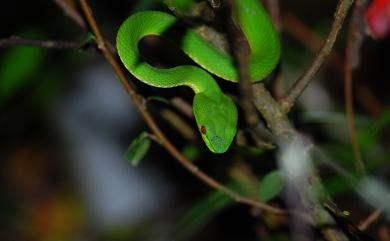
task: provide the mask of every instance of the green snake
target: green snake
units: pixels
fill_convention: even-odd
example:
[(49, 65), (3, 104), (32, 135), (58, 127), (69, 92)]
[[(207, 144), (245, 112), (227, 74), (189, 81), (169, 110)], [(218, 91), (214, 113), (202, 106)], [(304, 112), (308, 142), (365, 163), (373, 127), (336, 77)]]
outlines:
[[(238, 82), (238, 74), (232, 58), (218, 50), (202, 38), (190, 28), (186, 29), (181, 42), (181, 49), (201, 67), (189, 65), (183, 65), (172, 68), (162, 69), (151, 66), (139, 55), (138, 42), (147, 35), (161, 35), (178, 22), (177, 18), (167, 13), (156, 11), (144, 11), (132, 15), (120, 26), (117, 36), (117, 48), (120, 58), (125, 66), (136, 78), (149, 85), (164, 88), (168, 88), (185, 85), (193, 89), (195, 93), (193, 101), (193, 111), (199, 131), (208, 148), (215, 153), (225, 153), (236, 135), (238, 114), (236, 107), (232, 100), (224, 94), (210, 73), (229, 81)], [(278, 63), (281, 50), (279, 38), (264, 8), (260, 5), (259, 0), (235, 0), (233, 11), (233, 20), (241, 29), (247, 39), (250, 48), (249, 65), (249, 75), (252, 82), (260, 81), (272, 72)], [(165, 0), (171, 4), (170, 8), (178, 6), (182, 3), (181, 7), (192, 0)]]

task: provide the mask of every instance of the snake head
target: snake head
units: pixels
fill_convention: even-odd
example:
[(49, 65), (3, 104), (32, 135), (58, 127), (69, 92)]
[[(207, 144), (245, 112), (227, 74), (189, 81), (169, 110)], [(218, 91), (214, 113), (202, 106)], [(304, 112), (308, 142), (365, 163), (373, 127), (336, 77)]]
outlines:
[(193, 103), (193, 109), (198, 128), (207, 147), (214, 153), (224, 153), (230, 146), (236, 133), (237, 117), (237, 110), (232, 100), (228, 97), (222, 94), (218, 94), (219, 98), (214, 95), (207, 95), (203, 93), (199, 93), (195, 95)]

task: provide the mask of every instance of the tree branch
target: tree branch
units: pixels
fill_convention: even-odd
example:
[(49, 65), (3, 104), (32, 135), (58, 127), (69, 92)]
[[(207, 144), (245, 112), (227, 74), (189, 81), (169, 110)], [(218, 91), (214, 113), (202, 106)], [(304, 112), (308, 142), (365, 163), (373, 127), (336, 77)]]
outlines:
[(326, 40), (314, 60), (309, 67), (305, 70), (301, 76), (294, 84), (288, 92), (285, 98), (283, 98), (280, 102), (283, 112), (288, 113), (298, 98), (306, 88), (315, 75), (318, 71), (326, 58), (330, 53), (336, 40), (343, 23), (348, 12), (353, 3), (353, 0), (340, 0), (337, 7), (331, 29)]
[[(322, 185), (320, 178), (312, 166), (310, 161), (305, 153), (302, 142), (300, 139), (299, 134), (295, 132), (286, 115), (283, 111), (280, 106), (265, 87), (263, 83), (260, 82), (253, 85), (254, 96), (254, 102), (256, 107), (265, 119), (268, 126), (272, 132), (276, 137), (279, 151), (279, 163), (286, 174), (286, 182), (293, 186), (298, 195), (301, 199), (304, 210), (310, 214), (311, 220), (318, 228), (325, 224), (333, 223), (333, 220), (323, 207), (323, 201), (327, 199), (326, 194)], [(346, 240), (342, 234), (334, 232), (330, 230), (324, 230), (324, 234), (328, 240), (337, 240), (336, 236), (342, 240)], [(299, 163), (295, 163), (299, 166), (299, 175), (293, 170), (288, 169), (287, 164), (295, 159), (299, 159)], [(291, 154), (299, 156), (298, 157), (290, 156)]]
[(0, 39), (0, 48), (4, 48), (18, 45), (31, 46), (47, 48), (54, 49), (76, 49), (80, 47), (80, 43), (74, 42), (60, 41), (44, 40), (30, 39), (24, 38), (17, 36), (13, 36), (4, 39)]
[(358, 228), (363, 231), (368, 229), (368, 227), (376, 221), (380, 217), (383, 212), (383, 208), (378, 208), (368, 215), (366, 219), (365, 219), (359, 223)]
[(268, 12), (273, 24), (278, 32), (280, 32), (282, 28), (281, 14), (280, 11), (280, 1), (278, 0), (264, 0), (265, 6)]
[(349, 28), (347, 42), (345, 58), (346, 58), (345, 63), (344, 79), (345, 83), (345, 104), (347, 119), (347, 124), (354, 157), (355, 168), (357, 172), (361, 177), (365, 176), (365, 170), (363, 161), (359, 145), (357, 138), (355, 121), (354, 117), (353, 96), (353, 72), (355, 68), (359, 65), (360, 56), (360, 48), (364, 38), (363, 19), (365, 7), (369, 1), (366, 0), (357, 0), (353, 10), (353, 13)]

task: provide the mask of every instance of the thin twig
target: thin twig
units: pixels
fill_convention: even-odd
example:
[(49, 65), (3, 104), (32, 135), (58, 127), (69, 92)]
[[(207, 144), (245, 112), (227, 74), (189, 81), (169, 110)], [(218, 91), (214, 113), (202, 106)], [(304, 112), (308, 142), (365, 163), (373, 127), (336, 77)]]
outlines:
[[(290, 13), (289, 11), (285, 10), (283, 16), (283, 26), (286, 31), (293, 37), (301, 43), (309, 50), (312, 52), (316, 52), (320, 49), (322, 44), (324, 41), (316, 32), (312, 30), (307, 26), (296, 16)], [(344, 64), (340, 56), (333, 50), (329, 55), (328, 59), (333, 65), (340, 77), (343, 75), (343, 68)]]
[(267, 11), (268, 12), (273, 24), (278, 32), (280, 32), (282, 27), (282, 24), (280, 10), (280, 4), (279, 0), (264, 0)]
[(353, 3), (353, 0), (340, 0), (337, 7), (331, 29), (326, 40), (314, 60), (311, 64), (304, 72), (301, 76), (294, 84), (288, 92), (286, 97), (282, 99), (280, 103), (282, 107), (282, 109), (285, 113), (289, 112), (292, 107), (295, 103), (298, 97), (301, 95), (320, 68), (326, 58), (330, 53), (336, 40), (345, 18), (350, 8)]
[(196, 134), (193, 128), (186, 122), (177, 114), (171, 110), (169, 109), (164, 109), (160, 111), (160, 116), (166, 120), (169, 125), (175, 129), (188, 141), (193, 142), (196, 138)]
[(380, 217), (383, 211), (382, 207), (374, 211), (365, 219), (361, 222), (359, 223), (358, 228), (363, 231), (365, 230)]
[(131, 85), (117, 60), (108, 48), (107, 43), (100, 30), (93, 16), (93, 14), (86, 0), (80, 0), (81, 6), (88, 23), (92, 31), (95, 36), (98, 47), (102, 52), (107, 61), (112, 67), (119, 80), (120, 80), (126, 90), (134, 103), (137, 107), (141, 115), (144, 119), (146, 123), (158, 139), (160, 144), (173, 156), (178, 160), (180, 164), (206, 184), (215, 189), (225, 194), (237, 202), (260, 208), (265, 211), (276, 214), (285, 214), (285, 211), (280, 209), (257, 201), (249, 198), (244, 197), (223, 185), (212, 178), (200, 170), (180, 153), (172, 143), (167, 138), (162, 131), (161, 131), (152, 117), (146, 109), (141, 100)]
[(357, 173), (361, 176), (365, 176), (365, 171), (364, 164), (361, 153), (357, 137), (356, 130), (355, 120), (354, 116), (353, 97), (353, 72), (355, 68), (359, 65), (359, 58), (360, 48), (364, 38), (364, 30), (361, 26), (360, 22), (363, 19), (364, 9), (368, 2), (367, 0), (357, 0), (353, 10), (353, 13), (349, 28), (347, 42), (345, 58), (346, 58), (345, 63), (344, 79), (345, 83), (345, 103), (348, 129), (354, 157), (354, 162)]
[[(323, 40), (317, 33), (313, 31), (307, 26), (297, 17), (291, 14), (288, 10), (283, 10), (283, 27), (288, 33), (302, 44), (309, 50), (313, 52), (317, 52), (320, 48)], [(378, 99), (366, 85), (365, 83), (361, 83), (357, 88), (357, 92), (358, 92), (356, 96), (361, 104), (370, 115), (375, 118), (379, 117), (383, 111), (383, 107)], [(328, 57), (328, 61), (331, 65), (341, 80), (344, 78), (344, 63), (338, 52), (334, 48)]]
[(47, 48), (56, 49), (76, 49), (80, 47), (80, 43), (75, 42), (61, 41), (44, 40), (32, 39), (24, 38), (17, 36), (13, 36), (4, 39), (0, 39), (0, 48), (4, 48), (18, 45), (31, 46)]
[(72, 5), (69, 1), (63, 0), (53, 0), (64, 12), (67, 16), (71, 19), (79, 26), (83, 29), (86, 30), (87, 28), (87, 26), (83, 18), (79, 12), (78, 10), (77, 12), (76, 6)]
[(171, 104), (182, 113), (187, 116), (187, 117), (192, 119), (194, 118), (194, 114), (193, 113), (191, 104), (187, 102), (183, 99), (179, 97), (175, 97), (171, 99), (170, 104)]
[(387, 225), (385, 224), (383, 224), (379, 227), (378, 232), (378, 237), (380, 241), (390, 241), (390, 233)]

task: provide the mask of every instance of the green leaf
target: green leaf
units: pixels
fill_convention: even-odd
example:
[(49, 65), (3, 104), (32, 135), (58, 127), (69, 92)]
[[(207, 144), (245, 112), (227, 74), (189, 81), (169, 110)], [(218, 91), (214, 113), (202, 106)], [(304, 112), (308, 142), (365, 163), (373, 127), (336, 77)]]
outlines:
[(259, 189), (260, 200), (264, 202), (267, 202), (277, 196), (282, 190), (284, 186), (284, 181), (282, 173), (278, 170), (269, 173), (264, 177), (260, 183), (260, 191)]
[(231, 198), (227, 197), (225, 194), (215, 191), (209, 195), (201, 200), (192, 207), (178, 223), (177, 232), (174, 236), (176, 240), (180, 240), (185, 239), (193, 234), (209, 221), (220, 211), (225, 207), (230, 204), (234, 202)]
[(390, 124), (390, 108), (387, 108), (378, 119), (379, 120), (376, 120), (373, 126), (373, 130), (375, 133), (376, 134), (380, 132), (383, 128)]
[(41, 107), (45, 108), (52, 104), (53, 100), (58, 96), (65, 84), (64, 76), (57, 74), (60, 70), (55, 66), (51, 66), (40, 76), (41, 80), (39, 80), (39, 84), (35, 85), (31, 92), (32, 100), (32, 104), (38, 108)]
[(183, 147), (182, 151), (181, 151), (184, 156), (188, 159), (192, 161), (194, 161), (199, 158), (199, 154), (200, 156), (199, 150), (196, 146), (192, 145), (187, 145)]
[(151, 141), (149, 134), (146, 132), (142, 132), (139, 136), (132, 141), (127, 150), (126, 155), (127, 159), (132, 166), (137, 166), (142, 159), (143, 159), (150, 147)]
[(33, 47), (25, 47), (19, 46), (11, 48), (4, 54), (0, 64), (0, 102), (10, 97), (11, 95), (25, 84), (30, 81), (33, 77), (38, 71), (42, 65), (46, 51), (42, 49)]
[(86, 34), (81, 41), (81, 43), (79, 49), (83, 49), (87, 47), (89, 45), (95, 42), (95, 38), (92, 32), (87, 32)]
[(335, 176), (333, 177), (329, 177), (323, 180), (323, 184), (328, 194), (332, 197), (334, 197), (340, 194), (345, 194), (353, 190), (353, 186), (352, 183), (351, 183), (343, 177), (341, 176)]
[[(235, 201), (225, 194), (218, 191), (213, 191), (194, 204), (185, 214), (178, 222), (175, 231), (174, 236), (174, 240), (185, 240), (205, 225), (214, 217), (225, 208), (230, 205)], [(224, 185), (238, 192), (239, 186), (238, 182), (231, 180), (224, 184)]]

